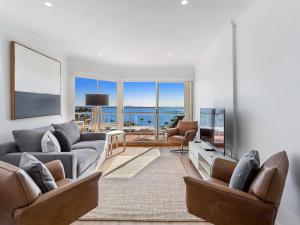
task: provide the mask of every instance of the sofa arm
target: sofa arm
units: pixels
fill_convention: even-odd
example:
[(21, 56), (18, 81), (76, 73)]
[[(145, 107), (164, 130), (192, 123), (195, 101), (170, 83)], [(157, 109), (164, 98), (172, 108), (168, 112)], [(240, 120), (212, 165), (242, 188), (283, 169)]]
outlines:
[(220, 158), (216, 158), (213, 163), (212, 167), (211, 168), (211, 177), (221, 180), (227, 183), (229, 183), (233, 172), (237, 164), (237, 163), (233, 161), (227, 160)]
[(81, 133), (80, 136), (80, 141), (87, 141), (102, 140), (106, 140), (106, 134), (104, 133), (93, 133), (88, 132), (84, 133)]
[[(70, 152), (52, 152), (48, 153), (38, 152), (27, 152), (30, 154), (34, 156), (42, 162), (45, 163), (56, 160), (60, 160), (63, 165), (65, 172), (65, 176), (68, 178), (72, 179), (76, 179), (77, 177), (77, 157), (74, 153)], [(14, 165), (18, 167), (22, 153), (23, 152), (15, 152), (17, 153), (12, 153), (0, 156), (0, 160), (1, 160)]]
[(64, 224), (70, 224), (91, 210), (98, 206), (99, 192), (98, 184), (101, 174), (100, 172), (96, 172), (83, 178), (62, 186), (52, 191), (45, 193), (29, 206), (15, 210), (14, 216), (15, 224), (18, 225), (41, 225)]
[(248, 193), (233, 189), (220, 185), (213, 184), (208, 181), (195, 179), (190, 177), (183, 177), (186, 184), (186, 200), (188, 212), (198, 217), (205, 219), (214, 224), (219, 225), (255, 225), (260, 224), (269, 225), (273, 225), (277, 211), (277, 207), (272, 204), (268, 204), (263, 202), (254, 196)]
[(169, 128), (166, 130), (167, 138), (168, 138), (172, 136), (177, 135), (179, 133), (179, 129), (177, 128)]
[(60, 160), (53, 160), (55, 161), (51, 161), (47, 163), (45, 163), (45, 165), (48, 169), (52, 175), (54, 177), (55, 181), (61, 180), (65, 178), (65, 175), (64, 168)]

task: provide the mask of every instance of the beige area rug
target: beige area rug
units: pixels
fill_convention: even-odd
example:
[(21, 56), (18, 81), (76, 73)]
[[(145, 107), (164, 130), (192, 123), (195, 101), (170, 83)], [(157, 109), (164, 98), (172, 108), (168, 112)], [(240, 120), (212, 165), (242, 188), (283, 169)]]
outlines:
[(104, 177), (106, 178), (131, 178), (136, 175), (136, 174), (147, 166), (147, 165), (160, 156), (160, 152), (159, 149), (152, 149), (152, 150), (139, 156), (139, 157), (135, 159), (123, 166), (122, 167), (121, 169), (118, 169)]
[[(204, 221), (191, 215), (187, 212), (185, 200), (185, 185), (182, 177), (186, 175), (182, 164), (179, 158), (171, 155), (167, 156), (162, 155), (154, 159), (134, 176), (130, 178), (102, 178), (100, 182), (100, 195), (99, 206), (81, 218), (80, 220), (87, 221), (143, 221), (166, 222), (189, 222)], [(129, 164), (140, 164), (135, 162), (140, 158), (136, 158), (123, 167), (119, 168), (118, 174), (125, 174), (127, 170), (132, 175), (132, 171), (128, 169)], [(152, 149), (144, 154), (144, 156), (156, 155), (157, 149)]]
[(125, 165), (132, 160), (142, 155), (151, 149), (153, 148), (142, 148), (138, 149), (138, 151), (129, 147), (126, 151), (111, 158), (106, 161), (110, 161), (108, 164), (105, 160), (103, 167), (99, 170), (103, 172), (103, 175), (101, 176), (105, 176), (111, 173), (117, 169)]

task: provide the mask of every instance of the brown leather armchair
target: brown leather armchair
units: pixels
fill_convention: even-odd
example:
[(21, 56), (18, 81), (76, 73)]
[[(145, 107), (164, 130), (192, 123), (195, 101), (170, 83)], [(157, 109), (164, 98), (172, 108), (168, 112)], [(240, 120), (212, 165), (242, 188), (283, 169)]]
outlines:
[(170, 128), (166, 130), (167, 140), (168, 143), (180, 144), (180, 150), (174, 150), (182, 152), (184, 151), (183, 146), (188, 144), (191, 141), (193, 141), (197, 133), (198, 127), (198, 122), (196, 121), (184, 121), (180, 120), (176, 128)]
[(70, 179), (66, 179), (62, 163), (58, 159), (45, 164), (52, 174), (57, 184), (58, 188), (42, 195), (40, 190), (24, 170), (7, 163), (0, 161), (0, 225), (65, 225), (70, 224), (94, 208), (98, 206), (98, 184), (101, 174), (100, 172), (96, 172), (84, 178), (74, 181)]
[(186, 185), (186, 199), (188, 211), (194, 215), (202, 218), (216, 225), (274, 225), (278, 208), (281, 200), (289, 165), (288, 158), (286, 152), (279, 152), (268, 159), (261, 167), (257, 175), (251, 185), (248, 193), (229, 188), (228, 185), (236, 163), (222, 159), (216, 159), (211, 170), (211, 177), (207, 180), (200, 180), (189, 177), (184, 178)]

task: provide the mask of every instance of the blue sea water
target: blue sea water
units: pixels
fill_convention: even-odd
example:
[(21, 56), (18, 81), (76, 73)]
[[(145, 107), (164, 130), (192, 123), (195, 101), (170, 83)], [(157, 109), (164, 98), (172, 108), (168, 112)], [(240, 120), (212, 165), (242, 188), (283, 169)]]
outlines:
[[(148, 126), (155, 127), (155, 111), (156, 111), (155, 107), (138, 107), (124, 106), (124, 123), (131, 123), (132, 125), (143, 126)], [(184, 115), (184, 107), (160, 107), (158, 110), (158, 126), (160, 127), (167, 126), (171, 124), (173, 119), (178, 115)], [(105, 107), (102, 107), (102, 112), (103, 112), (101, 121), (107, 123), (114, 123), (117, 121), (117, 117), (116, 112), (117, 112), (116, 107), (109, 106)], [(88, 112), (84, 115), (89, 115), (92, 113)]]

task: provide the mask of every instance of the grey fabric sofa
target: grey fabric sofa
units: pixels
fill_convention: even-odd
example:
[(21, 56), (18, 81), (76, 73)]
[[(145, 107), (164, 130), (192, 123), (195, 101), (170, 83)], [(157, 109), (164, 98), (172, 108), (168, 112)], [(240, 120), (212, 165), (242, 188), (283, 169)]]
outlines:
[[(79, 134), (78, 140), (71, 145), (71, 151), (67, 152), (61, 151), (63, 152), (57, 152), (43, 153), (40, 148), (37, 147), (40, 141), (38, 134), (44, 132), (48, 130), (54, 130), (52, 125), (48, 127), (46, 127), (28, 130), (22, 130), (22, 135), (16, 135), (17, 131), (14, 135), (16, 140), (23, 138), (23, 145), (17, 144), (15, 141), (2, 144), (0, 144), (0, 160), (17, 166), (19, 165), (20, 158), (23, 152), (25, 151), (34, 156), (44, 163), (55, 160), (60, 160), (64, 166), (65, 172), (67, 178), (75, 179), (79, 177), (85, 176), (94, 171), (97, 165), (101, 163), (105, 160), (105, 145), (106, 135), (102, 133), (85, 133)], [(35, 135), (34, 139), (30, 140), (30, 134)], [(23, 148), (25, 145), (25, 149), (20, 150), (20, 147)], [(31, 148), (30, 143), (33, 143)]]

